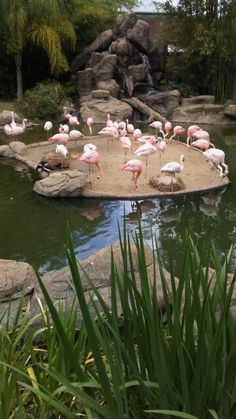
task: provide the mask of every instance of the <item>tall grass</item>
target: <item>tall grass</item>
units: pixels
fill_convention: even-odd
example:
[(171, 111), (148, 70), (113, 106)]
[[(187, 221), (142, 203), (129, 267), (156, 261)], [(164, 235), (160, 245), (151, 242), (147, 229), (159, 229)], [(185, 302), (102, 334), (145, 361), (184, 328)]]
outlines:
[[(220, 264), (213, 247), (209, 247), (207, 259), (216, 271), (216, 279), (210, 278), (209, 266), (204, 268), (198, 246), (190, 235), (186, 234), (180, 280), (175, 279), (171, 258), (169, 266), (170, 276), (169, 287), (158, 251), (153, 251), (153, 272), (147, 269), (144, 242), (140, 225), (138, 235), (131, 239), (124, 226), (124, 233), (120, 240), (122, 260), (122, 270), (117, 264), (111, 249), (111, 309), (107, 307), (100, 292), (92, 284), (90, 302), (85, 297), (81, 281), (81, 269), (76, 260), (69, 231), (67, 254), (76, 296), (75, 304), (66, 311), (60, 307), (56, 309), (40, 277), (39, 282), (49, 311), (41, 310), (45, 325), (42, 329), (29, 333), (32, 328), (23, 327), (16, 321), (14, 338), (22, 345), (8, 356), (0, 354), (2, 372), (7, 371), (5, 383), (1, 385), (0, 417), (48, 417), (73, 418), (78, 417), (114, 419), (165, 418), (179, 417), (189, 419), (221, 418), (230, 419), (236, 416), (236, 322), (229, 310), (235, 281), (235, 275), (230, 285), (226, 286), (230, 252), (226, 255), (224, 263)], [(83, 321), (80, 331), (76, 330), (77, 303), (83, 315)], [(162, 284), (164, 307), (157, 296), (158, 280)], [(13, 345), (10, 330), (2, 331), (2, 336)], [(137, 249), (134, 256), (132, 241)], [(138, 266), (138, 275), (134, 270), (134, 265)]]

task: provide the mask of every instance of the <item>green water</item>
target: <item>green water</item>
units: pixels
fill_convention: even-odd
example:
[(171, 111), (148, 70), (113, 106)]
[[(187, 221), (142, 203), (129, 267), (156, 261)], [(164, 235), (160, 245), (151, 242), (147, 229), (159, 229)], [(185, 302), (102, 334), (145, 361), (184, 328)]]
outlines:
[[(21, 260), (29, 262), (37, 268), (41, 273), (60, 268), (67, 264), (65, 247), (66, 241), (66, 221), (70, 223), (75, 249), (78, 258), (83, 259), (101, 248), (114, 242), (118, 237), (117, 223), (123, 223), (124, 206), (128, 228), (133, 232), (137, 227), (138, 214), (129, 201), (113, 201), (78, 199), (49, 199), (38, 196), (32, 190), (34, 182), (38, 175), (17, 161), (1, 158), (0, 163), (0, 258)], [(206, 206), (203, 201), (203, 197), (197, 194), (177, 199), (157, 199), (141, 202), (143, 231), (146, 242), (151, 244), (151, 230), (156, 234), (157, 240), (163, 259), (167, 261), (169, 248), (171, 249), (177, 268), (181, 257), (182, 242), (187, 226), (191, 229), (203, 244), (211, 235), (219, 255), (223, 255), (236, 241), (236, 126), (219, 128), (205, 127), (211, 134), (217, 147), (224, 149), (226, 156), (226, 162), (229, 166), (229, 176), (231, 183), (225, 192), (212, 198), (218, 201), (217, 205)], [(21, 140), (27, 143), (44, 140), (46, 136), (41, 126), (28, 130)], [(236, 266), (236, 250), (234, 247), (231, 264), (232, 271)], [(0, 144), (8, 143), (5, 136), (0, 134)]]

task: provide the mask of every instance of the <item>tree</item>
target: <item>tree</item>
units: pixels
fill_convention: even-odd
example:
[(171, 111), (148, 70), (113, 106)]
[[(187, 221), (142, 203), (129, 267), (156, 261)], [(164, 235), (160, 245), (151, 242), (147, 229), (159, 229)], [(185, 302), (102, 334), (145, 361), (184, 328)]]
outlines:
[(182, 65), (181, 69), (183, 81), (189, 81), (198, 92), (203, 93), (211, 93), (215, 94), (216, 98), (221, 101), (230, 96), (232, 83), (236, 70), (236, 58), (235, 54), (236, 34), (236, 6), (234, 0), (179, 0), (175, 6), (170, 0), (161, 5), (162, 10), (166, 12), (165, 27), (162, 35), (166, 42), (173, 42), (184, 50), (181, 57)]
[(69, 17), (65, 2), (61, 0), (1, 0), (1, 6), (0, 14), (2, 22), (1, 29), (1, 39), (6, 51), (10, 55), (14, 55), (16, 68), (17, 88), (17, 98), (21, 99), (23, 94), (22, 71), (22, 56), (23, 50), (29, 41), (45, 50), (49, 60), (52, 73), (57, 74), (68, 69), (68, 63), (66, 57), (63, 53), (62, 48), (62, 43), (68, 43), (72, 49), (75, 44), (76, 38), (74, 28), (72, 23)]

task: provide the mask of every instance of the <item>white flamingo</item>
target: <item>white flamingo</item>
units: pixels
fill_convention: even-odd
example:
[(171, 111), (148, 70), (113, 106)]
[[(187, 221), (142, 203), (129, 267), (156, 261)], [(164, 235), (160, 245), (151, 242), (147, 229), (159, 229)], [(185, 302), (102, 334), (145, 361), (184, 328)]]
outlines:
[(175, 162), (169, 162), (163, 166), (162, 165), (161, 172), (169, 173), (171, 176), (171, 189), (173, 193), (173, 176), (174, 178), (176, 173), (180, 173), (183, 171), (184, 167), (183, 163), (184, 161), (184, 157), (183, 153), (180, 157), (180, 161), (179, 163), (174, 161)]

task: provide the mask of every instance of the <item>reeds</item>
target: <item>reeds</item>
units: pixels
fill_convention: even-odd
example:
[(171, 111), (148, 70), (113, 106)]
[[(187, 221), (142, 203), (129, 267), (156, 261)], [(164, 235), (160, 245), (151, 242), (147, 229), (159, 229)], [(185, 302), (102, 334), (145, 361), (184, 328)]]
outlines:
[[(45, 326), (36, 332), (30, 327), (20, 325), (17, 319), (13, 330), (0, 330), (1, 338), (5, 348), (9, 346), (8, 356), (0, 352), (2, 376), (0, 387), (0, 418), (41, 417), (74, 418), (78, 417), (114, 419), (172, 418), (201, 419), (209, 418), (230, 419), (236, 416), (236, 324), (230, 310), (230, 306), (235, 280), (235, 274), (229, 285), (227, 279), (230, 250), (222, 265), (216, 255), (213, 246), (208, 247), (207, 261), (215, 270), (215, 278), (211, 277), (209, 266), (203, 266), (201, 253), (192, 237), (186, 233), (183, 259), (179, 279), (175, 278), (173, 265), (169, 262), (170, 282), (166, 277), (158, 251), (153, 251), (153, 271), (148, 270), (145, 258), (145, 246), (140, 225), (137, 235), (131, 238), (124, 225), (124, 233), (120, 240), (122, 259), (122, 269), (118, 268), (111, 248), (111, 309), (107, 307), (99, 291), (93, 285), (89, 302), (85, 298), (81, 281), (81, 269), (76, 260), (69, 230), (67, 254), (76, 295), (76, 300), (72, 307), (56, 309), (40, 277), (39, 282), (49, 311), (41, 310)], [(77, 303), (82, 313), (83, 321), (80, 330), (76, 330)], [(162, 302), (157, 294), (158, 280), (162, 283), (163, 297)], [(133, 251), (133, 241), (136, 249), (135, 257)], [(134, 271), (134, 263), (138, 268), (138, 273)]]

